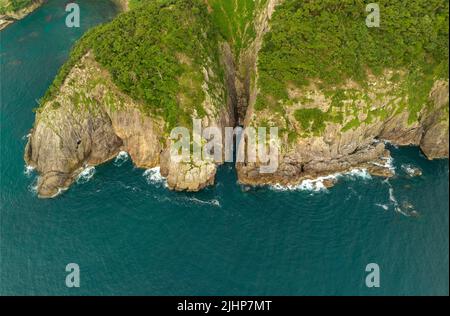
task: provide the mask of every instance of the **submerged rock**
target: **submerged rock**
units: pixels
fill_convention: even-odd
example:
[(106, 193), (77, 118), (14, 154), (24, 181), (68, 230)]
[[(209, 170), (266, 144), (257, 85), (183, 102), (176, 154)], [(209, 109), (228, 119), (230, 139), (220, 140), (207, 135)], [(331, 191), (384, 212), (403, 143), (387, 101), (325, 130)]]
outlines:
[(411, 177), (417, 177), (422, 176), (423, 173), (421, 169), (410, 165), (409, 164), (407, 165), (403, 165), (401, 166), (404, 171)]

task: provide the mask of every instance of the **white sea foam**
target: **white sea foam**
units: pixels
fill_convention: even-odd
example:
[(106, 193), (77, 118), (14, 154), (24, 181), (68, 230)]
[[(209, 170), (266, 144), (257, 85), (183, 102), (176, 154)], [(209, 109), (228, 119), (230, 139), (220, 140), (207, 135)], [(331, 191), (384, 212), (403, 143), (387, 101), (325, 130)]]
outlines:
[(24, 173), (27, 177), (31, 177), (35, 169), (35, 168), (31, 166), (25, 165)]
[(77, 177), (76, 182), (80, 184), (86, 183), (90, 181), (90, 180), (94, 175), (96, 170), (95, 167), (91, 166), (87, 167), (82, 171), (80, 173)]
[(204, 204), (211, 205), (219, 207), (221, 207), (219, 200), (215, 199), (210, 200), (206, 201), (193, 197), (191, 197), (187, 200), (200, 204)]
[(135, 192), (140, 191), (142, 190), (138, 187), (133, 186), (129, 185), (127, 185), (123, 183), (120, 181), (119, 180), (119, 185), (123, 188), (127, 190), (128, 190)]
[(372, 179), (372, 177), (368, 171), (367, 169), (354, 169), (346, 173), (340, 174), (336, 174), (339, 176), (348, 176), (356, 178), (368, 179)]
[[(37, 195), (38, 193), (38, 177), (36, 177), (32, 183), (28, 186), (28, 191), (32, 193), (33, 195)], [(61, 194), (63, 192), (67, 190), (69, 188), (59, 188), (55, 194), (51, 196), (50, 197), (50, 198), (54, 198)]]
[(68, 190), (66, 189), (68, 188), (58, 188), (57, 194), (56, 192), (53, 196), (49, 197), (52, 198), (54, 198), (58, 196), (62, 193)]
[(382, 139), (384, 140), (380, 140), (383, 142), (387, 145), (389, 145), (395, 148), (396, 149), (400, 148), (399, 147), (390, 141), (388, 140)]
[(394, 190), (391, 186), (389, 189), (389, 199), (393, 205), (396, 211), (401, 213), (401, 209), (397, 200), (395, 196), (394, 195)]
[(353, 178), (371, 179), (371, 175), (369, 173), (366, 169), (354, 169), (350, 171), (343, 173), (337, 173), (326, 176), (315, 178), (317, 179), (309, 179), (303, 180), (300, 184), (296, 185), (286, 185), (276, 184), (269, 187), (276, 191), (302, 191), (321, 192), (328, 191), (324, 183), (328, 180), (335, 181), (342, 177)]
[(373, 165), (388, 169), (394, 174), (396, 173), (396, 168), (394, 164), (394, 159), (391, 157), (383, 157), (380, 159), (384, 161), (384, 163), (374, 162), (372, 162)]
[(28, 191), (34, 194), (37, 194), (38, 189), (37, 191), (38, 185), (37, 186), (38, 181), (38, 178), (36, 177), (33, 181), (28, 187)]
[(154, 167), (156, 168), (147, 169), (143, 174), (147, 182), (147, 183), (155, 185), (155, 184), (158, 185), (164, 184), (164, 186), (167, 186), (167, 183), (165, 178), (161, 175), (160, 171), (160, 167)]
[(114, 165), (118, 166), (119, 167), (123, 165), (124, 163), (128, 161), (129, 157), (128, 153), (124, 151), (121, 151), (116, 157), (114, 161)]
[(383, 183), (387, 183), (389, 186), (389, 199), (393, 206), (395, 211), (405, 216), (409, 217), (410, 215), (403, 211), (398, 202), (394, 194), (394, 190), (392, 186), (388, 180), (387, 180)]
[(325, 191), (327, 190), (325, 186), (323, 181), (330, 179), (330, 180), (334, 178), (335, 177), (329, 176), (331, 177), (321, 177), (317, 179), (309, 180), (305, 180), (297, 187), (301, 190), (308, 191), (312, 191), (316, 192)]
[(374, 204), (377, 206), (381, 208), (382, 208), (387, 211), (389, 208), (390, 207), (386, 204), (376, 203), (378, 204)]
[(175, 200), (163, 195), (153, 195), (153, 198), (159, 202), (164, 202), (173, 203)]
[(311, 191), (316, 192), (325, 191), (327, 190), (324, 184), (325, 179), (326, 180), (331, 180), (336, 178), (335, 174), (329, 176), (321, 177), (314, 179), (309, 179), (303, 180), (300, 184), (296, 185), (285, 185), (277, 184), (270, 186), (270, 188), (276, 191)]
[(413, 166), (409, 164), (402, 164), (401, 166), (402, 170), (408, 174), (408, 175), (412, 177), (416, 175), (418, 174), (416, 173), (421, 173), (422, 171), (420, 169)]

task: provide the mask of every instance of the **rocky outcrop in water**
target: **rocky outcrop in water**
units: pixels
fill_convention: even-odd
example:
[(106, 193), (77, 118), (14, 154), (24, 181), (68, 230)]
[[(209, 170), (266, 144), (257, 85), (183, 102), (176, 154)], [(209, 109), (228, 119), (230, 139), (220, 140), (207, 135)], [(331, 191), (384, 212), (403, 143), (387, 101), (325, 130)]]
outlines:
[[(208, 162), (190, 163), (179, 163), (171, 161), (168, 149), (171, 143), (164, 130), (164, 123), (158, 116), (145, 115), (141, 105), (124, 94), (113, 84), (109, 73), (98, 64), (90, 52), (82, 58), (72, 69), (67, 77), (56, 98), (40, 107), (36, 115), (36, 121), (30, 135), (25, 151), (25, 162), (36, 169), (40, 175), (37, 189), (40, 197), (54, 197), (71, 185), (84, 168), (101, 164), (115, 158), (121, 150), (127, 152), (137, 168), (152, 168), (161, 165), (161, 174), (166, 177), (169, 188), (176, 190), (198, 191), (208, 185), (213, 184), (217, 167), (215, 163)], [(218, 116), (208, 116), (203, 121), (204, 126), (233, 126), (233, 116), (229, 111), (230, 107), (225, 107)]]

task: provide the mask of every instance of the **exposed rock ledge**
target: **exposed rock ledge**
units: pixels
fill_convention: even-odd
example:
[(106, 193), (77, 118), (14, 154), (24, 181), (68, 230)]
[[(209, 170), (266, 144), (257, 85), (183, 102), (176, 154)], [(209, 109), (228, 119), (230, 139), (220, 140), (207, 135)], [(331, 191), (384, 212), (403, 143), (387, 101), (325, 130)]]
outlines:
[[(346, 172), (356, 168), (367, 169), (372, 175), (385, 177), (389, 177), (393, 175), (387, 163), (390, 154), (382, 140), (401, 146), (413, 145), (419, 146), (428, 159), (449, 158), (449, 124), (448, 120), (449, 88), (449, 82), (438, 80), (430, 92), (429, 99), (431, 105), (431, 110), (425, 107), (420, 114), (420, 120), (412, 124), (408, 122), (409, 111), (393, 113), (384, 120), (377, 120), (370, 124), (363, 123), (357, 128), (342, 132), (342, 126), (338, 124), (332, 124), (328, 125), (323, 136), (301, 137), (289, 146), (282, 147), (279, 159), (279, 168), (274, 174), (264, 175), (259, 173), (259, 163), (244, 163), (238, 165), (238, 178), (241, 183), (251, 185), (279, 184), (286, 185), (295, 185), (306, 179), (311, 179), (332, 174), (338, 172)], [(386, 107), (386, 100), (381, 100), (380, 107)], [(247, 116), (253, 115), (252, 107), (248, 109)], [(289, 142), (285, 138), (284, 143)]]
[(127, 0), (112, 0), (113, 3), (118, 7), (120, 11), (124, 12), (129, 10), (129, 1)]
[(7, 14), (1, 15), (0, 16), (0, 31), (16, 21), (22, 19), (42, 5), (45, 1), (46, 0), (34, 0), (31, 5), (28, 6), (16, 12), (8, 12)]
[[(83, 168), (100, 164), (112, 159), (121, 151), (128, 152), (136, 166), (142, 168), (161, 167), (161, 175), (167, 178), (169, 189), (196, 191), (214, 183), (217, 165), (211, 162), (174, 163), (170, 159), (168, 149), (170, 144), (164, 130), (164, 122), (159, 118), (142, 114), (142, 105), (120, 92), (112, 82), (109, 73), (96, 62), (92, 54), (87, 54), (70, 72), (56, 98), (41, 107), (25, 151), (25, 161), (40, 173), (38, 192), (40, 197), (52, 197), (71, 185)], [(397, 145), (418, 145), (429, 159), (448, 157), (448, 103), (449, 99), (448, 81), (436, 81), (429, 96), (433, 110), (424, 109), (415, 123), (408, 123), (409, 114), (406, 110), (399, 113), (390, 112), (386, 119), (378, 119), (369, 124), (362, 123), (359, 127), (344, 131), (340, 124), (330, 124), (321, 136), (300, 137), (292, 144), (282, 147), (277, 171), (273, 174), (264, 175), (259, 172), (259, 165), (254, 163), (238, 164), (237, 169), (239, 181), (244, 184), (258, 185), (269, 184), (297, 184), (302, 181), (356, 168), (365, 168), (373, 175), (385, 177), (393, 176), (388, 164), (390, 154), (381, 140), (387, 140)], [(249, 80), (253, 74), (257, 79), (257, 57), (263, 35), (269, 28), (268, 22), (279, 0), (270, 0), (267, 7), (256, 20), (256, 39), (242, 55), (237, 66), (233, 61), (232, 54), (228, 46), (224, 46), (223, 52), (228, 97), (227, 104), (218, 115), (214, 115), (211, 106), (205, 105), (208, 114), (202, 122), (202, 126), (234, 126), (235, 112), (244, 126), (251, 126), (266, 115), (253, 109), (258, 89), (256, 85), (257, 80)], [(386, 95), (381, 100), (373, 101), (373, 107), (385, 109), (389, 102), (391, 85), (385, 78), (373, 78), (379, 91), (371, 91), (376, 95), (380, 93)], [(289, 126), (296, 130), (296, 123), (291, 112), (299, 106), (294, 104), (288, 114)], [(312, 91), (319, 101), (324, 100), (323, 91)], [(326, 102), (319, 102), (318, 107), (326, 106)], [(283, 138), (283, 145), (289, 141)]]
[[(239, 120), (245, 126), (265, 126), (264, 121), (275, 122), (275, 126), (295, 133), (299, 136), (292, 144), (285, 133), (281, 139), (283, 145), (280, 151), (278, 170), (272, 174), (259, 173), (260, 163), (237, 163), (238, 182), (248, 185), (265, 185), (269, 184), (296, 185), (307, 179), (312, 179), (340, 172), (346, 172), (356, 168), (365, 169), (374, 176), (391, 177), (393, 173), (389, 165), (390, 153), (382, 140), (401, 146), (413, 145), (419, 146), (428, 159), (449, 158), (449, 84), (448, 80), (436, 80), (429, 94), (429, 103), (432, 107), (424, 106), (419, 115), (419, 120), (413, 123), (409, 123), (409, 113), (407, 109), (397, 111), (397, 87), (389, 80), (395, 72), (387, 69), (381, 77), (369, 76), (368, 82), (372, 89), (369, 94), (369, 104), (364, 104), (367, 100), (358, 100), (361, 107), (368, 106), (373, 110), (383, 110), (388, 112), (387, 119), (376, 119), (370, 124), (362, 123), (359, 127), (344, 131), (342, 124), (329, 124), (322, 136), (300, 137), (302, 131), (293, 115), (295, 110), (303, 106), (295, 103), (285, 108), (287, 112), (287, 118), (280, 118), (274, 113), (255, 110), (256, 99), (260, 89), (257, 85), (258, 79), (258, 55), (264, 34), (270, 31), (270, 21), (273, 13), (282, 0), (269, 0), (266, 7), (255, 20), (256, 36), (254, 42), (241, 54), (240, 69), (246, 76), (240, 75), (241, 80), (237, 80), (237, 87)], [(309, 107), (327, 107), (327, 101), (323, 91), (312, 85), (312, 95), (307, 95), (314, 100)], [(354, 83), (349, 82), (350, 88), (363, 90)], [(356, 119), (363, 121), (363, 116)], [(364, 116), (361, 110), (358, 115)], [(383, 96), (379, 100), (377, 95)], [(253, 76), (254, 80), (249, 79)]]
[[(70, 186), (84, 168), (101, 164), (116, 157), (120, 151), (127, 151), (138, 168), (151, 168), (161, 165), (161, 174), (166, 177), (169, 188), (175, 190), (197, 191), (213, 183), (217, 167), (214, 162), (178, 163), (171, 161), (168, 149), (170, 144), (164, 130), (164, 122), (159, 118), (143, 114), (141, 105), (119, 91), (110, 78), (110, 74), (99, 65), (93, 57), (92, 53), (88, 53), (71, 70), (55, 99), (46, 103), (37, 111), (35, 123), (25, 149), (25, 162), (36, 169), (40, 175), (38, 182), (38, 195), (42, 198), (53, 197)], [(224, 107), (217, 117), (210, 115), (202, 122), (203, 126), (231, 127), (234, 123), (228, 107)], [(208, 112), (208, 104), (204, 105)]]

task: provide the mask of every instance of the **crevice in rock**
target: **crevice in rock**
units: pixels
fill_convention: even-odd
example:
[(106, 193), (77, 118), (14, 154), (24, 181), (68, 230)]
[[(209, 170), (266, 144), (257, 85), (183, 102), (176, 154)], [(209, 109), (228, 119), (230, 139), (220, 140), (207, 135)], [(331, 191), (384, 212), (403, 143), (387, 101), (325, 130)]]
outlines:
[(263, 37), (269, 30), (269, 21), (275, 9), (275, 6), (282, 2), (282, 0), (269, 0), (267, 4), (257, 14), (252, 21), (254, 25), (256, 35), (252, 42), (244, 49), (241, 52), (236, 61), (233, 61), (233, 65), (232, 74), (234, 78), (234, 90), (233, 94), (235, 97), (233, 105), (235, 116), (235, 126), (245, 126), (245, 122), (247, 117), (247, 111), (251, 103), (256, 101), (257, 65), (257, 58), (262, 45)]
[(232, 116), (232, 120), (234, 125), (238, 124), (238, 116), (237, 105), (238, 101), (237, 100), (238, 96), (236, 86), (236, 67), (234, 59), (232, 50), (229, 44), (226, 42), (222, 44), (221, 51), (222, 49), (223, 64), (225, 75), (225, 80), (226, 88), (228, 96), (227, 105), (229, 108), (229, 112)]

